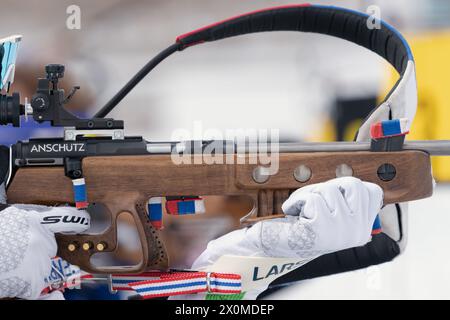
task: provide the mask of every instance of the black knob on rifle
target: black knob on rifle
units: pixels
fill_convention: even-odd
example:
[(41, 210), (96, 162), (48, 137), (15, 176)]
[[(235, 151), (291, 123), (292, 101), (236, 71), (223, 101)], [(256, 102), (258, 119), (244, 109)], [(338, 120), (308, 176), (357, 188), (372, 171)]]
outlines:
[(47, 95), (39, 93), (36, 94), (32, 96), (31, 105), (34, 111), (43, 111), (47, 109), (49, 105), (49, 100), (47, 96)]
[(58, 64), (50, 64), (45, 67), (45, 70), (47, 74), (47, 79), (51, 81), (58, 81), (58, 79), (63, 78), (65, 69), (64, 65)]

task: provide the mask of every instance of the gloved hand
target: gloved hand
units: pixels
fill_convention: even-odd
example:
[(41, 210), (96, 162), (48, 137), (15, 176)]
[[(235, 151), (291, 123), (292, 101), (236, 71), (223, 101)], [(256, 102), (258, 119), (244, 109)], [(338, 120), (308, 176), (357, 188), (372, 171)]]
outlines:
[(38, 298), (55, 299), (63, 299), (61, 292), (54, 292), (40, 298), (41, 291), (46, 287), (46, 281), (51, 271), (51, 259), (57, 254), (57, 246), (54, 233), (80, 233), (86, 231), (90, 226), (90, 218), (88, 212), (69, 207), (49, 207), (33, 205), (13, 205), (6, 207), (6, 196), (5, 185), (9, 170), (10, 153), (8, 148), (0, 145), (0, 271), (0, 298), (11, 298), (34, 299)]
[[(0, 211), (0, 298), (10, 298), (37, 299), (46, 285), (45, 279), (51, 274), (51, 259), (56, 255), (57, 249), (54, 233), (61, 232), (74, 232), (79, 233), (85, 231), (89, 228), (90, 220), (88, 213), (69, 207), (54, 207), (14, 205)], [(0, 189), (4, 190), (4, 186), (0, 185)]]
[[(377, 185), (351, 177), (344, 177), (331, 180), (327, 182), (311, 185), (298, 189), (283, 203), (282, 210), (288, 217), (259, 222), (248, 228), (237, 230), (209, 243), (206, 250), (199, 256), (193, 264), (192, 269), (217, 272), (238, 273), (243, 277), (243, 291), (254, 291), (245, 298), (255, 298), (261, 292), (276, 278), (304, 264), (321, 255), (331, 252), (364, 245), (371, 239), (371, 230), (376, 216), (382, 207), (383, 197), (382, 189)], [(264, 259), (251, 259), (255, 257), (267, 257)], [(270, 258), (291, 258), (287, 259), (267, 259)], [(268, 273), (262, 270), (267, 267)], [(265, 260), (271, 261), (268, 265)], [(227, 260), (223, 258), (229, 256)]]

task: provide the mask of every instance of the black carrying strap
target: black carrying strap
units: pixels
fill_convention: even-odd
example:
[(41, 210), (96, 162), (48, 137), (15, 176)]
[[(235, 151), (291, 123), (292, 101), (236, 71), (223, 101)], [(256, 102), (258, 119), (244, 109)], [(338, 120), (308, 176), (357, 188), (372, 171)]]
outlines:
[(368, 23), (371, 18), (365, 14), (338, 7), (315, 6), (305, 5), (291, 5), (265, 9), (248, 13), (212, 24), (177, 37), (176, 42), (167, 48), (150, 61), (94, 116), (103, 118), (152, 70), (162, 61), (175, 52), (200, 43), (251, 33), (270, 31), (293, 31), (312, 32), (330, 35), (356, 43), (376, 53), (387, 60), (402, 76), (405, 71), (409, 60), (413, 60), (408, 44), (396, 30), (383, 22), (379, 21), (380, 28), (369, 28)]
[(382, 22), (379, 29), (367, 27), (368, 16), (360, 13), (341, 8), (305, 5), (292, 5), (261, 10), (237, 16), (187, 33), (178, 37), (176, 42), (180, 44), (180, 50), (190, 46), (204, 42), (213, 41), (245, 34), (270, 31), (296, 31), (326, 34), (350, 41), (371, 50), (387, 60), (401, 75), (405, 71), (408, 59), (408, 48), (399, 34)]

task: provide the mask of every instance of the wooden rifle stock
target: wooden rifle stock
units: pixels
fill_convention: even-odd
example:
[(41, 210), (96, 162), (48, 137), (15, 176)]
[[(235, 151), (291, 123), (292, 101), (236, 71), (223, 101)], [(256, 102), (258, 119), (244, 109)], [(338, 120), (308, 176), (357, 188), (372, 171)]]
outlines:
[[(101, 273), (136, 273), (152, 270), (165, 270), (169, 268), (169, 260), (162, 241), (160, 231), (153, 228), (148, 219), (147, 212), (147, 202), (149, 198), (166, 196), (201, 195), (248, 195), (254, 200), (254, 210), (242, 219), (243, 223), (266, 219), (270, 216), (279, 217), (282, 204), (293, 190), (309, 184), (323, 182), (336, 177), (336, 168), (343, 163), (351, 167), (354, 176), (366, 181), (380, 185), (384, 191), (384, 204), (389, 204), (426, 198), (432, 195), (433, 183), (431, 172), (430, 156), (425, 152), (413, 150), (393, 152), (372, 152), (368, 151), (346, 152), (279, 153), (279, 171), (263, 183), (254, 182), (253, 173), (258, 164), (237, 164), (237, 155), (233, 155), (235, 163), (209, 164), (205, 156), (190, 164), (175, 165), (170, 155), (155, 155), (92, 157), (84, 158), (82, 163), (89, 203), (103, 203), (111, 213), (111, 225), (103, 234), (57, 235), (58, 255), (88, 272)], [(53, 205), (73, 202), (73, 193), (71, 180), (65, 177), (63, 167), (24, 167), (16, 172), (8, 188), (8, 198), (11, 203), (33, 203)], [(117, 216), (123, 212), (128, 212), (134, 216), (141, 241), (143, 260), (141, 264), (131, 267), (96, 267), (91, 264), (90, 258), (100, 248), (106, 251), (115, 251), (117, 247)], [(378, 174), (379, 168), (387, 163), (395, 168), (395, 175), (391, 181), (383, 181)], [(301, 165), (307, 166), (311, 171), (311, 177), (305, 182), (297, 181), (293, 172)], [(79, 244), (89, 242), (94, 245), (88, 250), (75, 249), (69, 250), (69, 244)], [(202, 155), (195, 155), (191, 157), (202, 157)]]

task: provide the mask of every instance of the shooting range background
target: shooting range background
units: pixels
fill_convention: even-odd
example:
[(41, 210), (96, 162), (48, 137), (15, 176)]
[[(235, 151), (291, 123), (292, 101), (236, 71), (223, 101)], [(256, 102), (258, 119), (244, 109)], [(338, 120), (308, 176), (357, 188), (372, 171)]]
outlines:
[[(177, 127), (192, 130), (194, 121), (202, 120), (203, 129), (272, 128), (279, 129), (283, 141), (318, 140), (335, 140), (337, 136), (349, 138), (358, 124), (358, 114), (353, 117), (339, 111), (355, 101), (363, 101), (360, 108), (369, 109), (393, 81), (392, 71), (381, 58), (354, 45), (329, 37), (307, 34), (285, 33), (267, 33), (235, 38), (190, 48), (171, 57), (163, 63), (130, 94), (110, 116), (126, 121), (127, 134), (143, 135), (150, 140), (168, 140)], [(62, 63), (66, 65), (66, 87), (79, 84), (82, 88), (73, 104), (82, 111), (92, 113), (103, 105), (130, 77), (153, 56), (173, 42), (176, 36), (221, 19), (259, 8), (292, 3), (292, 1), (223, 1), (191, 0), (187, 1), (101, 0), (92, 1), (0, 0), (0, 37), (18, 33), (25, 35), (19, 54), (15, 89), (31, 96), (35, 85), (35, 78), (43, 74), (43, 66), (48, 63)], [(450, 243), (450, 185), (439, 183), (433, 198), (415, 202), (410, 205), (409, 242), (406, 252), (392, 262), (362, 270), (305, 281), (280, 291), (271, 297), (285, 299), (338, 298), (450, 298), (450, 257), (446, 246)], [(450, 138), (450, 130), (447, 125), (450, 109), (448, 95), (450, 64), (442, 64), (450, 51), (449, 21), (450, 5), (438, 0), (356, 1), (312, 1), (318, 4), (332, 4), (365, 11), (370, 4), (381, 7), (381, 17), (405, 33), (417, 55), (420, 110), (411, 137), (425, 139)], [(81, 9), (81, 30), (69, 30), (66, 26), (66, 7), (76, 3)], [(449, 160), (435, 160), (435, 175), (442, 181), (450, 180)], [(9, 129), (7, 140), (12, 141), (20, 137)]]

